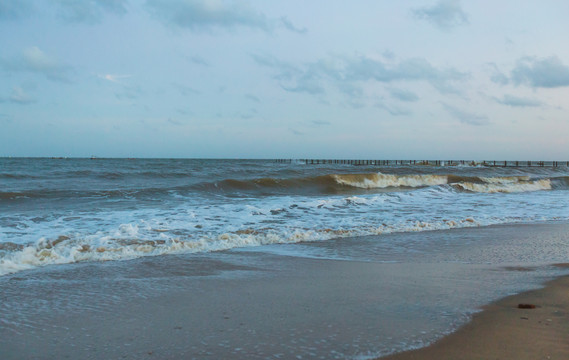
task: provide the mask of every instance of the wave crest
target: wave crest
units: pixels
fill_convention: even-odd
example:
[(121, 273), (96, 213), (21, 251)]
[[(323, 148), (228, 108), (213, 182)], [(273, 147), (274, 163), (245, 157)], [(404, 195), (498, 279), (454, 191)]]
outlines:
[[(321, 241), (353, 236), (378, 235), (399, 232), (413, 232), (479, 226), (483, 224), (472, 218), (427, 221), (406, 221), (397, 223), (368, 225), (349, 228), (298, 228), (286, 229), (264, 228), (248, 228), (230, 232), (224, 232), (216, 235), (182, 238), (177, 237), (152, 239), (141, 238), (136, 225), (122, 224), (118, 232), (123, 234), (126, 238), (89, 236), (61, 236), (51, 240), (43, 238), (32, 244), (24, 245), (11, 243), (0, 249), (0, 276), (48, 265), (77, 263), (79, 262), (125, 260), (149, 256), (172, 254), (220, 251), (235, 248), (250, 247), (275, 244)], [(167, 230), (153, 229), (160, 232)]]
[(430, 186), (442, 185), (448, 183), (448, 176), (444, 175), (396, 175), (377, 173), (372, 173), (370, 174), (348, 174), (332, 175), (336, 182), (343, 185), (366, 189), (381, 188), (393, 188), (408, 187), (412, 188)]
[(542, 180), (531, 181), (527, 180), (509, 181), (499, 182), (501, 181), (482, 183), (476, 183), (466, 182), (454, 184), (453, 185), (463, 190), (481, 193), (504, 193), (527, 192), (545, 190), (551, 190), (551, 181), (548, 179), (540, 179)]

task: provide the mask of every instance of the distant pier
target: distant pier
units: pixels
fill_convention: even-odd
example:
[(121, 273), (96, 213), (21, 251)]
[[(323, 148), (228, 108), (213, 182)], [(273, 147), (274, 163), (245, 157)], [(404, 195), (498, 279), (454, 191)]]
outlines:
[(319, 165), (326, 164), (364, 166), (452, 166), (476, 166), (499, 167), (569, 167), (569, 161), (523, 161), (491, 160), (374, 160), (370, 159), (366, 160), (362, 159), (357, 160), (341, 159), (274, 159), (278, 163), (297, 163), (309, 165)]

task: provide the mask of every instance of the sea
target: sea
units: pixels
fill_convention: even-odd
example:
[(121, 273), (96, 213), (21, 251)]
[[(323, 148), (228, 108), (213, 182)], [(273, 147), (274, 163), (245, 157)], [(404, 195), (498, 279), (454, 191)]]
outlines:
[(304, 160), (284, 163), (267, 160), (135, 159), (83, 159), (1, 158), (0, 163), (0, 275), (57, 264), (91, 261), (120, 261), (146, 256), (158, 256), (176, 253), (211, 252), (236, 248), (319, 241), (363, 235), (378, 235), (396, 232), (415, 232), (503, 224), (569, 220), (569, 169), (565, 167), (491, 167), (479, 165), (449, 166), (394, 165), (388, 166), (356, 166), (348, 164), (306, 164)]
[[(299, 340), (289, 333), (275, 334), (291, 353), (304, 358), (347, 358), (362, 359), (424, 345), (459, 327), (483, 304), (509, 294), (535, 287), (563, 271), (548, 266), (569, 261), (569, 167), (551, 163), (540, 166), (495, 166), (479, 161), (418, 164), (355, 162), (314, 163), (305, 160), (171, 159), (41, 158), (0, 158), (0, 283), (3, 314), (0, 318), (0, 328), (5, 339), (16, 339), (31, 328), (46, 330), (36, 336), (45, 339), (54, 307), (63, 313), (82, 314), (96, 288), (109, 293), (109, 282), (129, 281), (128, 286), (117, 289), (142, 299), (178, 290), (182, 283), (152, 282), (163, 290), (143, 286), (144, 277), (153, 278), (144, 265), (170, 279), (174, 268), (184, 269), (206, 263), (228, 263), (241, 267), (259, 267), (297, 274), (315, 265), (311, 261), (325, 260), (387, 265), (377, 275), (377, 289), (370, 289), (373, 278), (342, 300), (347, 308), (334, 309), (335, 313), (349, 310), (349, 298), (366, 300), (367, 313), (350, 310), (355, 322), (347, 326), (355, 335), (341, 341), (335, 332), (325, 341), (312, 333), (302, 335), (321, 345), (302, 350), (294, 346)], [(204, 283), (201, 269), (197, 280), (185, 277), (187, 283), (197, 287), (195, 301), (220, 302), (213, 291), (210, 299), (200, 287), (231, 286), (231, 278)], [(277, 358), (284, 350), (267, 337), (265, 356), (253, 356), (262, 338), (258, 332), (246, 358)], [(389, 304), (400, 304), (388, 314), (378, 314), (368, 289)], [(244, 343), (224, 352), (187, 358), (238, 358)], [(411, 317), (431, 322), (425, 329), (416, 325), (395, 326), (396, 321), (409, 322)], [(74, 296), (47, 300), (62, 285)], [(519, 236), (505, 239), (503, 230), (513, 226)], [(380, 326), (376, 317), (392, 317), (394, 322)], [(459, 263), (461, 276), (444, 276)], [(238, 286), (234, 291), (247, 297), (251, 289)], [(88, 280), (98, 269), (106, 274), (105, 278)], [(288, 257), (306, 259), (289, 265), (281, 260)], [(169, 263), (170, 274), (158, 264)], [(13, 346), (18, 340), (7, 340), (6, 346)], [(415, 279), (406, 275), (410, 271), (418, 274)], [(13, 348), (13, 354), (21, 354), (21, 348)], [(342, 267), (331, 266), (331, 273)], [(330, 294), (342, 299), (342, 293)]]

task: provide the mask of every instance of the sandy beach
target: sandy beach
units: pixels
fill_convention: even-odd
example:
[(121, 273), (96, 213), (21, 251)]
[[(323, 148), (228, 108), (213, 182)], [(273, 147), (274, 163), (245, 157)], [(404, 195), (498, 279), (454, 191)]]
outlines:
[[(193, 254), (143, 258), (130, 261), (91, 262), (42, 268), (0, 277), (0, 354), (2, 359), (351, 359), (368, 359), (423, 346), (443, 337), (439, 343), (418, 352), (404, 353), (394, 358), (453, 358), (525, 358), (513, 352), (522, 349), (527, 358), (567, 358), (567, 277), (555, 280), (544, 289), (506, 298), (486, 307), (467, 324), (473, 313), (482, 306), (509, 295), (533, 289), (568, 271), (545, 263), (529, 263), (518, 250), (540, 238), (544, 257), (550, 257), (548, 244), (567, 242), (568, 226), (564, 224), (506, 226), (386, 235), (312, 243), (244, 249), (204, 254)], [(424, 248), (413, 255), (392, 253), (388, 257), (380, 245), (382, 241), (391, 244), (425, 243)], [(503, 264), (485, 264), (487, 250), (503, 260)], [(536, 304), (536, 309), (520, 310), (515, 307), (521, 302)], [(441, 242), (452, 245), (440, 253)], [(456, 334), (446, 337), (449, 332), (461, 328)], [(551, 257), (563, 258), (563, 253)]]
[[(474, 316), (472, 321), (456, 332), (428, 347), (381, 358), (386, 360), (435, 359), (551, 359), (569, 359), (569, 277), (562, 277), (546, 284), (544, 288), (508, 297), (484, 307), (482, 312)], [(523, 309), (519, 305), (535, 305), (535, 308)]]

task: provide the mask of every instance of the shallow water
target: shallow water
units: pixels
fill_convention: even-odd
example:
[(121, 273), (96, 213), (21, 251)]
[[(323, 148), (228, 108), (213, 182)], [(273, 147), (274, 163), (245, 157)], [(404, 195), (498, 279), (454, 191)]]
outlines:
[(151, 355), (155, 358), (203, 358), (270, 359), (281, 358), (326, 359), (363, 359), (425, 345), (463, 325), (478, 307), (501, 297), (539, 286), (544, 281), (568, 271), (550, 265), (569, 260), (569, 224), (549, 223), (538, 225), (511, 225), (335, 239), (327, 241), (242, 248), (227, 251), (145, 257), (129, 261), (89, 262), (43, 267), (0, 277), (0, 347), (5, 359), (62, 358), (116, 358), (137, 359)]

